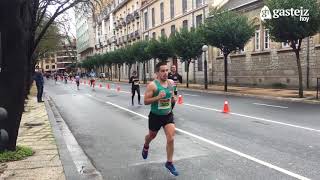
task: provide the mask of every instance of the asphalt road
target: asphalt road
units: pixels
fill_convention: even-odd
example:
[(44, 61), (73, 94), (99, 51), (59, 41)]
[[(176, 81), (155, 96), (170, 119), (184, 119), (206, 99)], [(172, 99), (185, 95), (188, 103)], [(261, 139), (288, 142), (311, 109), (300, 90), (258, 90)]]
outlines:
[[(144, 142), (144, 136), (148, 132), (147, 119), (150, 108), (149, 106), (131, 106), (130, 84), (121, 84), (121, 91), (117, 93), (115, 84), (111, 84), (111, 90), (107, 89), (104, 83), (102, 88), (96, 87), (94, 92), (88, 85), (81, 85), (78, 91), (75, 84), (64, 84), (60, 81), (57, 85), (52, 81), (47, 81), (45, 85), (45, 93), (51, 97), (69, 128), (83, 150), (104, 179), (126, 179), (130, 180), (161, 179), (203, 180), (214, 179), (246, 180), (257, 179), (320, 179), (320, 105), (315, 105), (300, 103), (275, 101), (256, 98), (229, 96), (201, 93), (189, 91), (180, 91), (184, 99), (184, 104), (175, 106), (174, 113), (177, 131), (175, 139), (175, 149), (174, 158), (176, 167), (181, 175), (177, 177), (172, 177), (165, 168), (166, 154), (165, 148), (166, 140), (162, 129), (150, 146), (149, 156), (147, 160), (141, 158), (141, 149)], [(221, 113), (225, 99), (229, 102), (231, 113), (227, 114)], [(145, 89), (141, 87), (142, 95)], [(137, 96), (134, 101), (137, 105)]]

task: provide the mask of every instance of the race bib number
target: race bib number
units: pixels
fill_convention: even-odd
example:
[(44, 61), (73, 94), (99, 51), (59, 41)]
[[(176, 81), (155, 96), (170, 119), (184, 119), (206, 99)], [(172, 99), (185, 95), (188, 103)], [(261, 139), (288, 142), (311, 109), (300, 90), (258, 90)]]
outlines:
[(170, 109), (171, 107), (171, 99), (160, 99), (158, 103), (158, 109)]

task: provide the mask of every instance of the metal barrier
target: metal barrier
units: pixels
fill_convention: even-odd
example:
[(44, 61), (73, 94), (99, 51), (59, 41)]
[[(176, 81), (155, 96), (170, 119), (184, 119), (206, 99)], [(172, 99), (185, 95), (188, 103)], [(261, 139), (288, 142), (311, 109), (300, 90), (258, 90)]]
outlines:
[(319, 85), (320, 81), (320, 77), (318, 77), (317, 80), (317, 90), (316, 99), (319, 99), (319, 90), (320, 86), (319, 88), (320, 84)]
[[(3, 129), (0, 129), (0, 151), (3, 151), (5, 148), (6, 143), (7, 143), (9, 138), (7, 137), (9, 137), (7, 131)], [(6, 109), (5, 109), (1, 107), (0, 108), (0, 124), (8, 117), (8, 113), (7, 113)]]

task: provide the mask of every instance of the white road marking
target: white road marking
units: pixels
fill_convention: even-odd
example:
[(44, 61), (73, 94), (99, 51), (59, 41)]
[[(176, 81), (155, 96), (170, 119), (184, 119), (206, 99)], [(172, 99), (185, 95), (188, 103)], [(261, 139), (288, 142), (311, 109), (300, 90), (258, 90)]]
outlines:
[(198, 96), (200, 95), (195, 95), (189, 94), (184, 93), (184, 94), (181, 95), (193, 96), (195, 97)]
[[(309, 178), (305, 177), (287, 170), (274, 165), (264, 161), (258, 159), (246, 154), (228, 147), (215, 142), (202, 137), (186, 131), (178, 128), (176, 128), (176, 132), (177, 131), (190, 136), (207, 143), (225, 150), (240, 156), (255, 162), (257, 163), (273, 169), (290, 176), (301, 180), (310, 180)], [(148, 117), (144, 115), (137, 113), (126, 108), (120, 106), (116, 104), (109, 102), (105, 102), (108, 104), (123, 110), (134, 114), (144, 118), (147, 119)]]
[[(258, 120), (272, 123), (279, 124), (291, 127), (307, 130), (311, 131), (320, 132), (320, 130), (311, 128), (310, 127), (306, 127), (292, 124), (286, 123), (281, 122), (267, 119), (263, 118), (256, 117), (242, 114), (236, 113), (231, 113), (233, 112), (229, 113), (230, 114), (239, 116), (249, 118)], [(194, 105), (185, 103), (184, 105), (185, 105), (198, 108), (203, 109), (215, 111), (219, 112), (223, 112), (222, 111), (217, 109), (204, 107), (202, 106)]]
[[(228, 114), (230, 114), (239, 116), (249, 118), (258, 120), (268, 122), (282, 125), (297, 128), (311, 131), (320, 132), (320, 130), (308, 127), (301, 126), (292, 124), (286, 123), (281, 122), (267, 119), (263, 118), (256, 117), (242, 114), (236, 113), (232, 113), (232, 112)], [(215, 109), (213, 108), (209, 108), (201, 106), (185, 103), (183, 104), (185, 105), (202, 109), (210, 110), (218, 112), (222, 112), (222, 110)], [(125, 91), (121, 91), (119, 92), (130, 93), (131, 95), (131, 92)], [(117, 90), (115, 89), (110, 89), (113, 90)], [(140, 96), (145, 96), (143, 95), (142, 95)]]
[(253, 103), (253, 104), (261, 106), (266, 106), (270, 107), (281, 108), (285, 109), (289, 107), (281, 106), (273, 105), (265, 104), (257, 103)]

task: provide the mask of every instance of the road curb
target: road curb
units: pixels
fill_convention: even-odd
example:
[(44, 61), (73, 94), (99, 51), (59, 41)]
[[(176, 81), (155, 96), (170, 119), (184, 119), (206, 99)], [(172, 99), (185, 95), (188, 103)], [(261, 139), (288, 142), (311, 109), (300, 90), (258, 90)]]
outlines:
[[(245, 97), (258, 98), (269, 100), (273, 100), (291, 102), (295, 102), (311, 104), (320, 104), (320, 100), (312, 100), (309, 98), (290, 98), (278, 97), (262, 95), (249, 94), (243, 93), (226, 92), (210, 90), (196, 89), (192, 88), (178, 87), (179, 91), (180, 90), (188, 91), (205, 93), (212, 94), (217, 94), (231, 96)], [(126, 82), (120, 81), (106, 81), (105, 83), (123, 84), (127, 84)], [(147, 85), (145, 84), (139, 84), (144, 87)]]
[[(82, 149), (77, 143), (77, 142), (70, 144), (67, 142), (65, 136), (62, 134), (71, 133), (65, 122), (61, 116), (54, 102), (50, 96), (46, 96), (45, 104), (47, 111), (49, 120), (52, 126), (52, 129), (54, 133), (56, 140), (59, 152), (65, 173), (66, 179), (75, 179), (84, 180), (88, 179), (97, 180), (101, 180), (103, 179), (100, 173), (93, 165)], [(78, 152), (77, 155), (81, 156), (81, 164), (78, 162), (74, 162), (70, 151), (67, 147), (71, 147), (74, 149), (79, 149), (83, 152)]]
[(225, 92), (217, 91), (203, 90), (195, 89), (183, 88), (179, 87), (179, 90), (191, 91), (195, 92), (199, 92), (213, 94), (228, 95), (233, 96), (244, 97), (259, 98), (269, 100), (273, 100), (291, 102), (296, 102), (312, 104), (320, 104), (320, 101), (315, 100), (311, 100), (308, 98), (304, 98), (300, 99), (296, 98), (289, 98), (277, 97), (261, 95), (248, 94), (242, 93)]

